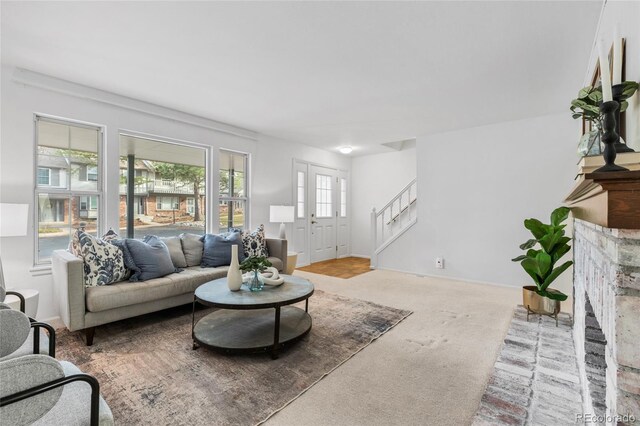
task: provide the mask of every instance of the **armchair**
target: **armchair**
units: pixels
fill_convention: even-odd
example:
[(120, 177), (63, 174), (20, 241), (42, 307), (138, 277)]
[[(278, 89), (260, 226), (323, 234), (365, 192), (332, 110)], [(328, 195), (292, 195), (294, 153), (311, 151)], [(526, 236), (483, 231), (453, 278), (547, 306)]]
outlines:
[(0, 384), (0, 416), (6, 424), (17, 425), (38, 425), (67, 424), (96, 426), (101, 425), (113, 425), (113, 417), (111, 411), (99, 392), (99, 382), (93, 377), (83, 373), (73, 364), (40, 354), (9, 357), (22, 347), (31, 332), (32, 324), (29, 317), (18, 311), (4, 307), (0, 311)]
[[(8, 359), (23, 355), (40, 353), (47, 354), (52, 357), (55, 357), (55, 329), (50, 325), (45, 323), (39, 322), (32, 318), (28, 317), (31, 324), (31, 331), (22, 345), (14, 353), (5, 355)], [(20, 301), (20, 312), (25, 313), (25, 299), (23, 295), (18, 292), (6, 290), (4, 282), (2, 278), (2, 266), (0, 263), (0, 309), (11, 309), (11, 307), (3, 303), (7, 295), (16, 295)], [(46, 334), (41, 329), (47, 330)]]

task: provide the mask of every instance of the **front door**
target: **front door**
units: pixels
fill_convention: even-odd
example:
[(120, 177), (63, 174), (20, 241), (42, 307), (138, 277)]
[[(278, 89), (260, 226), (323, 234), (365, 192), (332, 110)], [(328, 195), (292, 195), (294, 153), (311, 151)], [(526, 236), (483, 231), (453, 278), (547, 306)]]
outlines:
[(332, 169), (312, 165), (310, 169), (308, 186), (310, 190), (309, 199), (309, 215), (311, 231), (311, 263), (337, 258), (337, 210), (338, 178), (337, 171)]

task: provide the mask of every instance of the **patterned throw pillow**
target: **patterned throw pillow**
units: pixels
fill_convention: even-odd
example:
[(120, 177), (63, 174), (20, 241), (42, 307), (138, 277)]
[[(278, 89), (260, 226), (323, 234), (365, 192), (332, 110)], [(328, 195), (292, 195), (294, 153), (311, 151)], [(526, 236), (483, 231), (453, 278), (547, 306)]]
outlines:
[(106, 285), (121, 281), (128, 277), (129, 272), (125, 266), (123, 258), (123, 252), (117, 247), (109, 242), (104, 241), (82, 231), (78, 230), (74, 235), (74, 239), (78, 239), (80, 250), (80, 255), (84, 261), (84, 268), (85, 286), (99, 286)]
[(242, 236), (242, 240), (244, 249), (244, 253), (246, 257), (255, 256), (260, 256), (269, 257), (268, 248), (267, 250), (265, 233), (263, 223), (254, 231), (243, 231)]
[[(79, 235), (82, 231), (79, 228), (73, 235), (71, 240), (69, 244), (68, 251), (77, 257), (82, 258), (81, 246), (80, 242)], [(118, 239), (118, 235), (113, 229), (109, 229), (107, 233), (101, 237), (101, 240), (108, 242)]]

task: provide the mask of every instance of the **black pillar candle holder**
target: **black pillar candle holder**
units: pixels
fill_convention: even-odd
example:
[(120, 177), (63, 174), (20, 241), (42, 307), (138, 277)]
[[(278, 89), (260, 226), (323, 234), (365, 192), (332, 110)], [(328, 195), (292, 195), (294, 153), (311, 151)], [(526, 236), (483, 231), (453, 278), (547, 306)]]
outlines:
[[(624, 87), (622, 84), (612, 85), (612, 94), (613, 100), (617, 102), (618, 106), (615, 112), (616, 128), (616, 132), (620, 137), (620, 130), (621, 126), (620, 113), (621, 115), (620, 108), (622, 99), (622, 95)], [(616, 153), (631, 152), (636, 152), (631, 148), (626, 145), (627, 144), (621, 142), (619, 136), (617, 141), (614, 145)]]
[(602, 134), (601, 139), (605, 146), (603, 154), (605, 165), (594, 171), (597, 172), (608, 172), (627, 171), (628, 169), (614, 164), (616, 156), (615, 142), (619, 142), (619, 136), (616, 130), (616, 110), (619, 115), (619, 103), (616, 101), (608, 101), (602, 103), (600, 106), (600, 111), (603, 117), (602, 130)]

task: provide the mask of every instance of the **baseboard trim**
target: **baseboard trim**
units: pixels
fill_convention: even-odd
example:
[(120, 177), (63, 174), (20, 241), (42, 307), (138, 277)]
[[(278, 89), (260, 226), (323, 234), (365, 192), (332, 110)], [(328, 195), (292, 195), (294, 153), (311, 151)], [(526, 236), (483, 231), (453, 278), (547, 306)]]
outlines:
[(361, 258), (370, 259), (370, 257), (369, 255), (353, 254), (348, 255), (351, 257)]
[(442, 279), (459, 282), (494, 286), (506, 288), (518, 288), (521, 286), (516, 286), (502, 283), (490, 282), (457, 277), (448, 276), (433, 274), (428, 274), (419, 272), (411, 271), (406, 271), (390, 268), (378, 267), (374, 269), (386, 270), (390, 271), (415, 275), (419, 277), (426, 277)]

